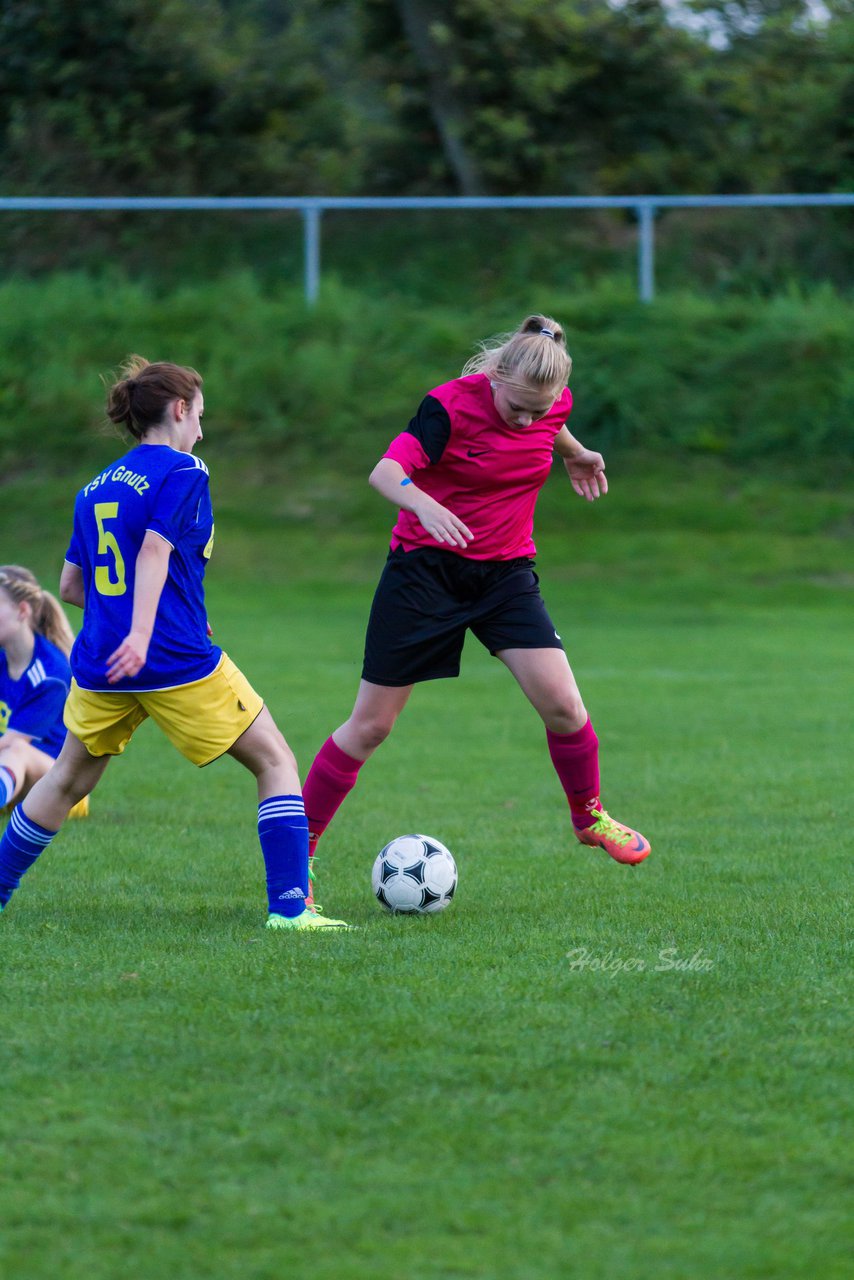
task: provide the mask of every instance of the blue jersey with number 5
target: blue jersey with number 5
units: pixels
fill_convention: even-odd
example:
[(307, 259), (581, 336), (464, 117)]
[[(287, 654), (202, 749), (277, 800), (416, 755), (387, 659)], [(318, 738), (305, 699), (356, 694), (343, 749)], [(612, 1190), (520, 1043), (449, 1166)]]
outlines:
[[(216, 667), (222, 651), (209, 640), (203, 586), (204, 573), (213, 544), (213, 519), (207, 466), (198, 458), (165, 445), (140, 444), (95, 477), (77, 494), (72, 538), (65, 559), (82, 570), (85, 594), (84, 622), (71, 654), (72, 673), (80, 687), (95, 691), (154, 690), (188, 683), (205, 677)], [(151, 530), (172, 546), (167, 579), (161, 595), (146, 663), (138, 674), (109, 685), (106, 679), (107, 660), (131, 630), (137, 557), (147, 532)]]

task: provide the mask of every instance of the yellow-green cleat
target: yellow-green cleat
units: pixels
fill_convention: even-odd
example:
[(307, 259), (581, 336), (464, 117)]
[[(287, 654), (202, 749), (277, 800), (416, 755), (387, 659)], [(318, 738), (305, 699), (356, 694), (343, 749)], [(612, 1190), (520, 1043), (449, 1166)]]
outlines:
[(270, 914), (266, 922), (266, 929), (285, 930), (336, 930), (351, 931), (357, 928), (343, 921), (329, 918), (321, 915), (312, 910), (307, 910), (295, 917), (286, 917), (276, 914)]
[(317, 913), (323, 910), (322, 906), (314, 900), (314, 890), (316, 879), (315, 863), (316, 859), (314, 855), (309, 855), (309, 871), (308, 892), (305, 899), (306, 909)]

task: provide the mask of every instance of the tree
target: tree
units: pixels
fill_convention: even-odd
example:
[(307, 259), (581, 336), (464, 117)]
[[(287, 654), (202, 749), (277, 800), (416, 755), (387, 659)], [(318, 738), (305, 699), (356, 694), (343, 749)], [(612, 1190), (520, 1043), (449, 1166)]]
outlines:
[(346, 170), (355, 152), (342, 145), (341, 107), (314, 56), (316, 3), (290, 5), (290, 17), (278, 31), (261, 30), (258, 5), (204, 0), (91, 0), (80, 6), (62, 0), (7, 0), (0, 17), (0, 173), (6, 190), (45, 194), (84, 190), (89, 194), (291, 193), (344, 187), (361, 177)]
[(709, 53), (702, 41), (671, 25), (660, 0), (633, 0), (622, 8), (579, 0), (432, 0), (366, 0), (362, 20), (367, 72), (383, 82), (399, 135), (419, 137), (417, 174), (399, 155), (395, 174), (416, 185), (420, 178), (462, 191), (485, 187), (496, 192), (580, 192), (661, 188), (701, 181), (702, 168), (695, 165), (706, 105), (692, 87), (691, 71)]
[(805, 0), (695, 0), (693, 25), (672, 20), (677, 10), (660, 0), (625, 0), (621, 5), (579, 0), (411, 0), (366, 0), (357, 8), (365, 78), (373, 80), (394, 123), (373, 172), (375, 189), (577, 193), (811, 190), (851, 185), (853, 7), (849, 0), (828, 0), (826, 21), (815, 21)]
[(449, 166), (455, 177), (460, 192), (465, 195), (483, 194), (484, 189), (478, 161), (466, 141), (466, 114), (456, 91), (447, 52), (449, 30), (436, 8), (426, 0), (394, 0), (403, 31), (410, 45), (417, 63), (425, 78), (427, 99)]

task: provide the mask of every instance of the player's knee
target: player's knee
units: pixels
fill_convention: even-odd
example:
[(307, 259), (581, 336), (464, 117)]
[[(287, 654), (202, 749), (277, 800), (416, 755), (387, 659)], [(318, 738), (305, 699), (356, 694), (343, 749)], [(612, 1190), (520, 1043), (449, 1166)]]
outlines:
[(371, 717), (358, 723), (358, 733), (363, 749), (367, 752), (372, 752), (384, 742), (392, 730), (396, 717)]
[(289, 770), (296, 773), (298, 767), (295, 755), (293, 751), (278, 728), (273, 728), (269, 734), (264, 747), (265, 766)]
[(298, 776), (298, 763), (293, 751), (282, 738), (283, 749), (282, 760), (282, 766), (294, 774)]
[(38, 785), (52, 787), (57, 797), (61, 801), (62, 805), (70, 809), (86, 796), (91, 791), (91, 782), (77, 771), (61, 767), (61, 763), (57, 763), (46, 772)]
[(568, 734), (576, 732), (584, 726), (588, 718), (586, 709), (579, 695), (578, 697), (568, 697), (556, 698), (544, 717), (547, 726), (553, 733)]

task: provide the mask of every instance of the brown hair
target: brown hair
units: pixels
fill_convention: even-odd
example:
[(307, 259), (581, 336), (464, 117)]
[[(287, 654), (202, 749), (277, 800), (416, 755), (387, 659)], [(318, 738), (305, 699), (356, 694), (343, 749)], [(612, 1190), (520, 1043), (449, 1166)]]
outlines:
[(567, 350), (564, 330), (556, 320), (541, 314), (527, 316), (516, 331), (481, 342), (479, 352), (465, 364), (463, 374), (484, 373), (510, 385), (525, 388), (531, 387), (557, 390), (566, 386), (572, 367), (572, 360)]
[(74, 634), (58, 600), (48, 592), (44, 591), (31, 571), (21, 566), (7, 565), (0, 567), (0, 589), (4, 590), (16, 604), (29, 603), (31, 610), (31, 626), (33, 631), (40, 634), (66, 654), (70, 654), (74, 639)]
[(201, 388), (203, 380), (196, 370), (167, 362), (150, 362), (138, 355), (130, 355), (121, 367), (121, 376), (109, 389), (107, 401), (107, 415), (113, 423), (123, 425), (134, 439), (141, 440), (148, 430), (160, 424), (167, 407), (175, 399), (183, 399), (189, 404)]

